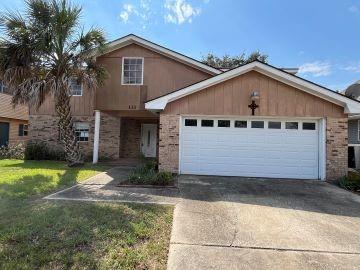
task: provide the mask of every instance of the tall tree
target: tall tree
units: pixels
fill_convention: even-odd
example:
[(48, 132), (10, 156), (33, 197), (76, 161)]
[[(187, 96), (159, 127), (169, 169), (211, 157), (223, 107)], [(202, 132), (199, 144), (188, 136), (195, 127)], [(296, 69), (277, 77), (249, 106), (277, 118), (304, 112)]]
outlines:
[(248, 55), (244, 53), (241, 54), (236, 56), (230, 56), (226, 54), (224, 56), (220, 57), (217, 56), (212, 53), (208, 53), (206, 56), (202, 56), (201, 62), (205, 63), (206, 64), (215, 68), (222, 68), (229, 69), (237, 67), (246, 64), (255, 60), (261, 61), (262, 62), (267, 63), (268, 57), (268, 55), (263, 54), (258, 51), (255, 51)]
[(0, 73), (5, 84), (13, 91), (13, 104), (28, 104), (38, 109), (49, 96), (54, 99), (56, 112), (59, 118), (58, 122), (60, 133), (60, 138), (65, 150), (68, 166), (75, 166), (83, 163), (83, 157), (79, 149), (74, 130), (70, 105), (71, 91), (71, 82), (75, 79), (87, 89), (92, 90), (104, 81), (106, 74), (105, 68), (97, 65), (89, 52), (95, 49), (103, 48), (105, 41), (104, 35), (101, 30), (93, 28), (85, 33), (80, 24), (81, 7), (72, 4), (65, 0), (27, 0), (26, 5), (26, 10), (24, 14), (17, 12), (9, 12), (1, 15), (0, 20), (3, 37), (0, 41)]

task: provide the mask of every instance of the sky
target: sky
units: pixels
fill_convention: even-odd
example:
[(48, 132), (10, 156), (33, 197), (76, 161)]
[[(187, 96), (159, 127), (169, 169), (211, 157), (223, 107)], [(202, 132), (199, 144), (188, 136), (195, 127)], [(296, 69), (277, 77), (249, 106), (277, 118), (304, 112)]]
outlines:
[[(360, 79), (360, 0), (305, 0), (299, 1), (281, 0), (145, 0), (71, 0), (83, 7), (81, 22), (87, 28), (94, 26), (102, 28), (106, 32), (106, 37), (110, 41), (131, 33), (138, 35), (166, 47), (194, 58), (198, 59), (210, 52), (220, 56), (225, 54), (234, 55), (251, 52), (257, 50), (269, 56), (269, 63), (278, 67), (299, 67), (298, 75), (302, 77), (337, 91), (341, 91), (351, 84)], [(0, 9), (3, 13), (8, 10), (24, 11), (24, 0), (0, 0)]]

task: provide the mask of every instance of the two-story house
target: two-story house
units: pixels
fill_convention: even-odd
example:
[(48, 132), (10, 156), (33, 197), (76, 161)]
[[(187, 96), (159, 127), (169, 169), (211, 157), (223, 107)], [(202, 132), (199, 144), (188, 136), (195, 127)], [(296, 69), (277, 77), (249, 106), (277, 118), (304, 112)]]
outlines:
[[(104, 85), (92, 93), (74, 82), (71, 104), (75, 122), (74, 127), (82, 150), (96, 162), (102, 157), (114, 159), (144, 156), (159, 158), (159, 169), (179, 173), (213, 175), (231, 175), (261, 177), (312, 179), (333, 179), (347, 174), (347, 130), (348, 116), (360, 113), (360, 103), (328, 89), (294, 75), (292, 70), (284, 70), (257, 61), (226, 71), (215, 69), (191, 58), (134, 35), (129, 35), (109, 43), (105, 51), (93, 53), (96, 60), (107, 69), (109, 76)], [(54, 106), (50, 99), (38, 110), (30, 110), (30, 139), (40, 139), (56, 146), (59, 138)]]
[(12, 103), (12, 97), (10, 92), (0, 80), (0, 146), (11, 145), (26, 142), (28, 137), (28, 129), (29, 111), (28, 106), (24, 105), (18, 105), (14, 107)]

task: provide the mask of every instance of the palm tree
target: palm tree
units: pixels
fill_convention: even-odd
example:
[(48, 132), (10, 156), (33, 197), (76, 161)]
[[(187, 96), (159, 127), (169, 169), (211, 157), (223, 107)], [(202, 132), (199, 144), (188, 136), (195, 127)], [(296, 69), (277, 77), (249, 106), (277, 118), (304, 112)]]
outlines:
[(28, 104), (38, 109), (48, 97), (54, 98), (55, 109), (59, 119), (58, 123), (60, 132), (60, 136), (66, 155), (66, 159), (69, 166), (75, 166), (83, 163), (83, 158), (74, 132), (70, 105), (71, 91), (71, 82), (76, 78), (78, 82), (83, 84), (86, 89), (93, 90), (105, 80), (106, 72), (104, 68), (97, 65), (90, 52), (103, 47), (105, 43), (104, 35), (101, 30), (94, 28), (85, 33), (79, 25), (79, 21), (81, 13), (81, 7), (71, 4), (66, 0), (27, 0), (26, 5), (26, 10), (25, 14), (14, 12), (5, 13), (0, 16), (3, 37), (0, 41), (0, 74), (5, 83), (13, 92), (13, 104)]

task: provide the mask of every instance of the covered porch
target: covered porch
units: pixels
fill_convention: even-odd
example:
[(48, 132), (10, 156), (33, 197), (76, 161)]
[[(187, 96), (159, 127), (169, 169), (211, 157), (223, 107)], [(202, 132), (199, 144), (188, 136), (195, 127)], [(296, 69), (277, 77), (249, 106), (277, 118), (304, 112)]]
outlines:
[(93, 163), (97, 163), (99, 159), (104, 160), (109, 160), (109, 162), (122, 162), (134, 164), (143, 157), (150, 158), (158, 158), (159, 126), (159, 118), (157, 115), (146, 112), (134, 112), (128, 111), (124, 112), (120, 111), (104, 111), (96, 110), (95, 115), (94, 124)]

